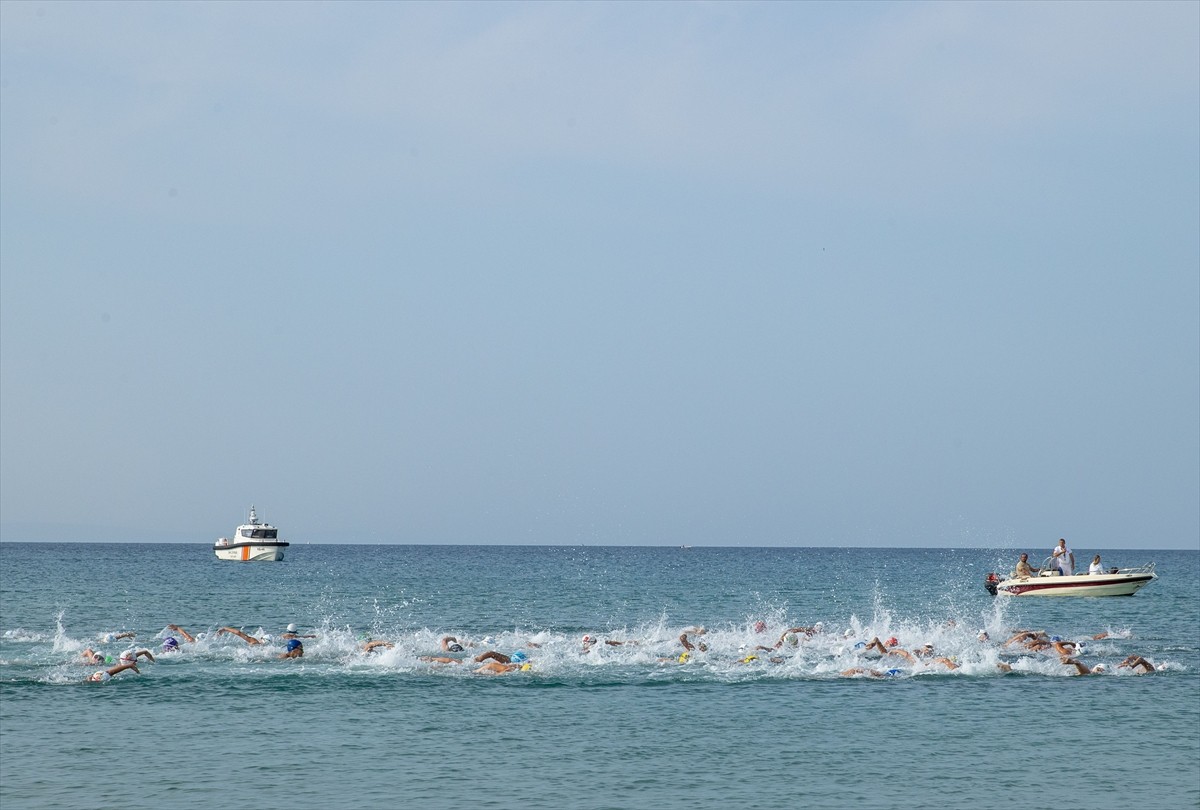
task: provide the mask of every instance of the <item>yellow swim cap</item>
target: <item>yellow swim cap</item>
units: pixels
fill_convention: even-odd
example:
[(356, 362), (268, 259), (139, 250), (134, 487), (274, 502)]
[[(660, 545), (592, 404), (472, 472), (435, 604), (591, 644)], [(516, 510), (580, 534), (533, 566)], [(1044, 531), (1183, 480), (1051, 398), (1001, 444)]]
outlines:
[(690, 658), (689, 653), (685, 651), (681, 653), (678, 660), (681, 662), (685, 662)]
[(757, 656), (751, 655), (743, 659), (743, 663), (748, 663), (757, 660)]
[(532, 669), (532, 665), (530, 663), (526, 663), (521, 665), (520, 670), (523, 671), (528, 671)]

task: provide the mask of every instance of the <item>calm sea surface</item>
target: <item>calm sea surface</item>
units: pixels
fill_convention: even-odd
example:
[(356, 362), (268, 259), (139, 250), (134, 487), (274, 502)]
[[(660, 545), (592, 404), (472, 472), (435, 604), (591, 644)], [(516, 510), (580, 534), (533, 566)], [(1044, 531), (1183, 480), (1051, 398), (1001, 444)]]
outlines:
[[(217, 562), (207, 545), (0, 544), (0, 808), (188, 807), (271, 808), (631, 808), (780, 807), (1200, 808), (1200, 552), (1103, 552), (1106, 566), (1156, 563), (1160, 578), (1132, 598), (1068, 599), (992, 598), (980, 584), (988, 570), (1009, 571), (1016, 553), (996, 550), (293, 545), (281, 564)], [(1051, 655), (1024, 654), (978, 638), (981, 629), (1003, 642), (1019, 627), (1086, 642), (1082, 660), (1110, 671), (1081, 678)], [(443, 635), (457, 636), (470, 656), (489, 650), (527, 653), (532, 668), (499, 677), (474, 673), (478, 665), (429, 663)], [(101, 684), (84, 683), (96, 668), (78, 661), (87, 647), (116, 659), (131, 642), (103, 640), (124, 630), (158, 659)], [(928, 642), (960, 668), (871, 658), (856, 644), (876, 636), (912, 649)], [(703, 625), (708, 650), (680, 664), (680, 632)], [(301, 660), (279, 660), (288, 623), (308, 635)], [(1152, 675), (1136, 676), (1115, 665), (1134, 652), (1161, 666)], [(768, 652), (787, 628), (818, 623), (821, 633)], [(161, 651), (172, 622), (198, 638), (171, 655)], [(216, 630), (225, 624), (266, 640), (255, 646)], [(888, 677), (842, 676), (850, 668), (899, 671)], [(368, 637), (395, 645), (368, 655), (360, 649)], [(602, 640), (585, 655), (583, 634)]]

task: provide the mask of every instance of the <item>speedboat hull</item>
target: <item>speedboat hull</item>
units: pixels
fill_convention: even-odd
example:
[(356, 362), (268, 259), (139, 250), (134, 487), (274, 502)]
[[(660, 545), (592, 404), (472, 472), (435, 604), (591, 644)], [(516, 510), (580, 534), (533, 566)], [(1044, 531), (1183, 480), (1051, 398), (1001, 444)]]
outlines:
[(237, 561), (280, 561), (284, 559), (284, 549), (290, 544), (286, 542), (267, 544), (258, 544), (240, 543), (223, 545), (219, 544), (214, 545), (214, 551), (217, 558), (222, 560)]
[(1061, 576), (1056, 573), (1046, 572), (1030, 577), (1017, 577), (1001, 580), (990, 574), (984, 586), (995, 595), (1018, 596), (1129, 596), (1157, 578), (1153, 564), (1138, 568), (1119, 569), (1112, 573), (1102, 574), (1083, 574), (1072, 576)]

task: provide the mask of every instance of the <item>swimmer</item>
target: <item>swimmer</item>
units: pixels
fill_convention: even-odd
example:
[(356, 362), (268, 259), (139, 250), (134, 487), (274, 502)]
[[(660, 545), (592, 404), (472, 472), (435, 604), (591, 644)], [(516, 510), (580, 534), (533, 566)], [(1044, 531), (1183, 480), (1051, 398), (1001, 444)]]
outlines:
[(885, 644), (877, 636), (863, 646), (864, 651), (876, 651), (882, 654), (887, 654), (891, 648), (898, 646), (898, 640), (894, 636), (889, 638)]
[(137, 650), (133, 648), (129, 648), (121, 653), (119, 659), (121, 663), (136, 663), (138, 659), (143, 657), (154, 663), (155, 659), (151, 652), (146, 649)]
[(127, 631), (126, 632), (114, 633), (105, 633), (100, 636), (100, 640), (104, 643), (113, 643), (120, 640), (129, 639), (136, 637), (136, 633)]
[(189, 634), (186, 630), (179, 626), (174, 624), (170, 624), (166, 628), (179, 634), (186, 643), (194, 643), (197, 639)]
[(1148, 674), (1157, 670), (1156, 666), (1143, 657), (1136, 655), (1130, 655), (1118, 665), (1118, 668), (1129, 668), (1137, 674)]
[(505, 664), (511, 663), (513, 659), (506, 655), (497, 651), (489, 650), (474, 657), (474, 662), (479, 663), (490, 660), (498, 663)]
[(903, 674), (902, 670), (893, 668), (885, 671), (869, 670), (859, 667), (849, 669), (845, 670), (840, 673), (843, 677), (849, 677), (861, 675), (868, 675), (876, 678), (891, 677), (895, 677)]
[(228, 634), (235, 635), (251, 645), (256, 645), (265, 643), (265, 639), (261, 639), (248, 635), (239, 629), (227, 626), (217, 629), (217, 635)]
[(140, 673), (135, 663), (124, 663), (106, 670), (100, 670), (95, 672), (86, 679), (87, 682), (94, 682), (101, 683), (110, 680), (116, 675), (124, 671), (132, 669), (136, 673)]
[(452, 636), (445, 636), (441, 638), (440, 643), (441, 649), (444, 651), (457, 653), (464, 652), (464, 648), (458, 641), (456, 637)]
[(106, 663), (113, 663), (111, 657), (107, 656), (103, 653), (94, 650), (89, 647), (80, 652), (81, 663), (85, 665), (102, 665)]
[(293, 623), (287, 625), (285, 632), (280, 637), (284, 639), (298, 639), (305, 638), (312, 639), (318, 637), (314, 635), (301, 635), (297, 633), (297, 626)]
[(462, 664), (462, 659), (445, 656), (420, 656), (418, 660), (432, 663), (447, 664)]
[(363, 652), (368, 654), (380, 648), (393, 649), (395, 645), (390, 642), (382, 640), (367, 640), (362, 646)]
[(1051, 638), (1051, 645), (1060, 656), (1073, 656), (1077, 654), (1081, 651), (1082, 646), (1074, 642), (1061, 639), (1060, 637), (1055, 636)]
[(798, 646), (800, 633), (810, 638), (822, 631), (823, 627), (822, 623), (818, 622), (812, 626), (804, 627), (792, 627), (785, 630), (781, 635), (779, 639), (774, 646), (777, 649), (785, 645), (794, 647)]
[(694, 645), (688, 638), (688, 631), (686, 631), (679, 636), (679, 640), (687, 652), (693, 652), (697, 651), (704, 652), (708, 651), (708, 646), (703, 642), (698, 642)]
[(754, 633), (762, 633), (766, 631), (767, 627), (766, 621), (759, 620), (754, 623), (753, 628)]
[[(515, 651), (511, 658), (498, 654), (499, 658), (484, 661), (480, 667), (473, 672), (477, 674), (490, 674), (497, 675), (506, 674), (517, 671), (528, 671), (533, 668), (526, 655), (522, 650)], [(500, 658), (508, 659), (502, 661)]]
[(1093, 667), (1089, 667), (1077, 659), (1064, 655), (1060, 660), (1063, 665), (1070, 665), (1075, 667), (1079, 675), (1100, 674), (1106, 671), (1106, 667), (1102, 664), (1098, 664)]
[[(781, 664), (785, 662), (784, 657), (775, 656), (771, 656), (764, 659), (754, 654), (749, 654), (742, 658), (735, 661), (736, 664), (750, 664), (761, 661), (765, 661), (772, 664)], [(760, 648), (757, 649), (773, 649), (771, 648)]]
[(904, 658), (911, 663), (918, 663), (918, 656), (902, 648), (896, 647), (886, 651), (886, 654), (899, 656)]
[(521, 664), (510, 663), (506, 664), (495, 661), (488, 661), (474, 671), (477, 674), (502, 675), (508, 674), (519, 671), (527, 671), (531, 668), (531, 664), (527, 663)]
[(480, 663), (490, 660), (503, 664), (514, 663), (521, 663), (527, 660), (527, 654), (522, 650), (518, 650), (513, 653), (511, 657), (497, 651), (491, 650), (480, 654), (473, 659), (476, 663)]
[(290, 659), (303, 657), (304, 653), (302, 641), (293, 638), (286, 641), (286, 651), (276, 657), (280, 659)]
[[(581, 640), (582, 648), (582, 653), (587, 654), (600, 640), (596, 637), (586, 633)], [(605, 639), (603, 643), (608, 646), (613, 646), (636, 645), (639, 643), (635, 640), (621, 640)]]
[(1009, 646), (1013, 644), (1020, 644), (1024, 646), (1028, 649), (1035, 652), (1051, 648), (1051, 641), (1044, 631), (1020, 631), (1006, 641), (1004, 646)]
[(959, 664), (954, 659), (942, 656), (932, 659), (932, 663), (940, 664), (951, 670), (959, 669)]

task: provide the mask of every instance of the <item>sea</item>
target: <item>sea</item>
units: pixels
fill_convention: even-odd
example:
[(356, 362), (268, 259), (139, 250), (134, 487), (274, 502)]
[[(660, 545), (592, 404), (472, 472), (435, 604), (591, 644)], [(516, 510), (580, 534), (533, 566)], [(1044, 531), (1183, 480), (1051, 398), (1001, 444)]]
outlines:
[[(964, 549), (343, 545), (292, 544), (281, 563), (218, 562), (208, 544), (2, 543), (0, 547), (0, 806), (5, 810), (52, 808), (580, 808), (786, 808), (1200, 808), (1200, 551), (1103, 550), (1104, 566), (1155, 564), (1159, 578), (1130, 598), (993, 598), (982, 585), (988, 571), (1009, 572), (1020, 549)], [(1004, 645), (1021, 628), (1081, 643), (1078, 660), (1105, 671), (1084, 675), (1054, 656)], [(875, 637), (910, 651), (927, 644), (953, 665), (878, 654), (864, 646)], [(483, 673), (473, 658), (491, 650), (530, 665), (500, 674)], [(87, 676), (114, 666), (125, 649), (146, 650), (137, 667), (95, 684)], [(303, 658), (281, 659), (289, 623), (303, 637)], [(1117, 666), (1129, 655), (1142, 655), (1157, 667), (1148, 675)], [(80, 660), (88, 648), (109, 660), (99, 667)], [(263, 642), (253, 645), (219, 629), (229, 626)], [(168, 635), (180, 641), (178, 652), (163, 652)], [(682, 634), (694, 648), (683, 661)], [(371, 639), (391, 644), (364, 652)]]

